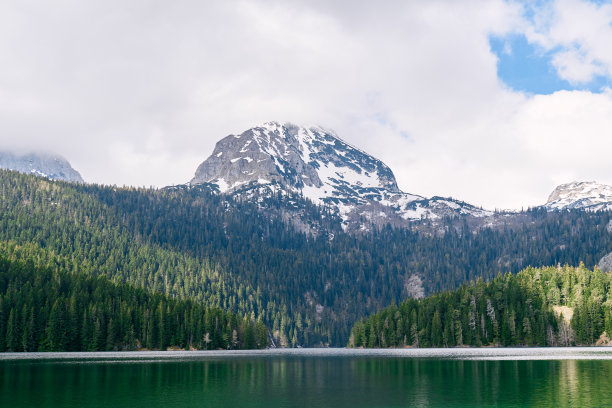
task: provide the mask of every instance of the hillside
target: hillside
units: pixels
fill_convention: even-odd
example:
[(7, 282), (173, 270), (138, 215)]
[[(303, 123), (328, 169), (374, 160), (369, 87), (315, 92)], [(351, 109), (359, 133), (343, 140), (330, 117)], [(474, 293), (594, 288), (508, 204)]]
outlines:
[(580, 211), (560, 213), (537, 210), (526, 212), (499, 228), (480, 228), (476, 234), (468, 224), (455, 219), (441, 219), (441, 234), (422, 233), (416, 230), (386, 226), (374, 231), (355, 234), (343, 230), (338, 219), (326, 209), (297, 196), (292, 200), (308, 222), (319, 225), (319, 233), (315, 236), (303, 232), (281, 217), (271, 217), (260, 210), (260, 204), (275, 209), (286, 204), (286, 196), (278, 195), (256, 203), (214, 193), (207, 185), (159, 190), (111, 187), (57, 182), (8, 171), (0, 171), (3, 198), (0, 216), (0, 252), (15, 259), (31, 260), (37, 265), (90, 276), (102, 275), (118, 284), (125, 283), (174, 298), (194, 300), (206, 307), (215, 307), (261, 321), (270, 328), (275, 345), (345, 345), (352, 326), (359, 318), (407, 298), (455, 288), (464, 282), (478, 278), (491, 279), (501, 272), (516, 272), (529, 265), (584, 264), (592, 268), (612, 247), (612, 235), (606, 227), (610, 221), (610, 213)]
[(562, 346), (608, 344), (612, 330), (612, 274), (582, 267), (566, 267), (527, 268), (516, 275), (508, 274), (500, 275), (487, 284), (480, 279), (475, 283), (464, 284), (456, 290), (445, 292), (420, 300), (409, 300), (397, 306), (391, 306), (357, 323), (352, 329), (349, 347), (446, 347), (469, 346)]
[(206, 308), (197, 302), (185, 300), (179, 301), (157, 293), (151, 294), (124, 284), (114, 284), (102, 277), (95, 278), (63, 271), (35, 267), (32, 262), (11, 261), (0, 256), (0, 351), (89, 351), (180, 348), (185, 349), (203, 349), (262, 348), (267, 345), (267, 331), (261, 322), (255, 322), (215, 308)]

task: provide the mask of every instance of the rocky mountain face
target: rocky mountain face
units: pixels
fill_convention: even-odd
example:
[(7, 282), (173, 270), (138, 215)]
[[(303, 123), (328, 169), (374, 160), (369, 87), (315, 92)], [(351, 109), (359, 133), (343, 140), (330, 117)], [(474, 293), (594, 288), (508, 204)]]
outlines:
[(367, 225), (402, 224), (418, 220), (433, 220), (462, 215), (474, 217), (486, 217), (492, 213), (453, 199), (437, 197), (427, 198), (401, 191), (390, 168), (379, 160), (341, 140), (334, 132), (318, 127), (301, 127), (288, 123), (269, 122), (236, 135), (229, 135), (218, 142), (211, 156), (198, 167), (189, 186), (211, 185), (222, 193), (257, 199), (270, 194), (298, 195), (332, 210), (341, 217), (345, 226), (351, 228), (367, 228)]
[[(601, 258), (598, 264), (599, 269), (600, 269), (604, 272), (612, 272), (612, 251)], [(612, 220), (610, 220), (607, 225), (606, 229), (608, 233), (612, 234)]]
[(595, 182), (574, 182), (563, 184), (555, 188), (549, 197), (544, 207), (549, 210), (558, 210), (581, 209), (594, 211), (605, 210), (612, 210), (612, 186), (602, 184)]
[[(306, 221), (308, 209), (299, 198), (305, 198), (316, 205), (324, 207), (340, 218), (344, 229), (364, 230), (389, 224), (395, 226), (430, 226), (424, 229), (430, 232), (442, 232), (449, 218), (460, 229), (464, 222), (476, 230), (485, 227), (496, 229), (520, 224), (530, 217), (527, 213), (507, 211), (499, 213), (485, 210), (461, 201), (440, 197), (429, 198), (401, 191), (390, 168), (379, 160), (340, 139), (334, 132), (320, 127), (301, 127), (290, 123), (268, 122), (237, 135), (230, 135), (217, 142), (212, 155), (200, 164), (187, 187), (212, 188), (220, 193), (240, 199), (257, 201), (263, 209), (272, 197), (284, 197), (282, 206), (274, 205), (274, 213), (305, 232), (312, 232), (313, 220)], [(542, 207), (548, 211), (569, 210), (612, 210), (612, 186), (591, 182), (575, 182), (557, 186)]]
[(598, 264), (599, 269), (600, 269), (604, 272), (612, 272), (612, 253), (608, 253), (608, 254), (601, 258), (601, 259)]
[(82, 183), (84, 181), (81, 176), (70, 164), (67, 160), (60, 156), (43, 153), (39, 153), (17, 154), (9, 152), (0, 152), (0, 168), (14, 170), (23, 173), (32, 174), (53, 180), (57, 180)]

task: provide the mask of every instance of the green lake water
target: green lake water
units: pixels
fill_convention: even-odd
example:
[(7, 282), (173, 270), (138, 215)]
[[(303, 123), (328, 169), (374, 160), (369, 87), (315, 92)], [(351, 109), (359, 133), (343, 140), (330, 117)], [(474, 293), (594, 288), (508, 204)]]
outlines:
[(596, 407), (612, 406), (612, 359), (610, 352), (573, 354), (480, 354), (476, 352), (466, 355), (461, 352), (444, 353), (345, 351), (312, 352), (307, 350), (290, 352), (169, 354), (159, 353), (145, 354), (107, 355), (103, 353), (53, 356), (0, 356), (0, 407), (166, 407), (471, 407), (475, 406)]

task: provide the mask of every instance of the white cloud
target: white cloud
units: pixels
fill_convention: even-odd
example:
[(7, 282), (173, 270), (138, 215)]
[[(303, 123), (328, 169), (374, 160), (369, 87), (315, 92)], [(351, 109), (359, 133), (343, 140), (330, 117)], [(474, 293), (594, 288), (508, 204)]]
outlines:
[(561, 78), (565, 79), (572, 83), (588, 83), (596, 76), (601, 75), (612, 76), (612, 53), (609, 48), (612, 43), (612, 4), (599, 4), (582, 0), (557, 0), (536, 9), (538, 16), (546, 16), (534, 19), (534, 25), (528, 25), (525, 30), (529, 40), (554, 53), (553, 63)]
[(198, 164), (209, 155), (218, 139), (270, 119), (333, 127), (341, 137), (384, 160), (395, 172), (402, 189), (425, 195), (449, 195), (491, 208), (517, 207), (542, 203), (556, 183), (576, 178), (612, 182), (612, 166), (605, 157), (610, 119), (611, 93), (568, 92), (532, 97), (509, 90), (496, 76), (497, 59), (489, 48), (489, 36), (520, 31), (547, 48), (566, 43), (579, 53), (577, 61), (558, 55), (558, 66), (567, 77), (582, 81), (590, 76), (593, 64), (610, 73), (603, 46), (584, 23), (573, 23), (570, 36), (555, 27), (569, 19), (567, 8), (579, 9), (600, 28), (605, 40), (607, 8), (563, 2), (542, 21), (555, 21), (550, 25), (525, 23), (520, 5), (501, 1), (355, 2), (278, 1), (218, 2), (181, 1), (173, 3), (138, 1), (49, 2), (16, 0), (0, 2), (0, 59), (10, 62), (0, 64), (0, 145), (51, 149), (65, 155), (89, 182), (161, 186), (189, 181)]
[[(597, 95), (587, 91), (561, 91), (549, 96), (536, 96), (524, 105), (515, 122), (517, 126), (516, 132), (521, 137), (521, 142), (531, 153), (534, 157), (545, 163), (547, 168), (557, 172), (567, 169), (576, 168), (574, 174), (581, 178), (587, 177), (592, 170), (597, 169), (607, 160), (612, 149), (612, 139), (610, 132), (612, 128), (612, 96), (609, 92)], [(608, 179), (612, 174), (608, 173)]]
[(598, 62), (591, 59), (585, 54), (577, 50), (573, 49), (556, 53), (552, 60), (552, 64), (556, 69), (560, 78), (564, 79), (573, 84), (587, 83), (594, 79), (595, 76), (605, 74), (605, 70), (603, 68)]

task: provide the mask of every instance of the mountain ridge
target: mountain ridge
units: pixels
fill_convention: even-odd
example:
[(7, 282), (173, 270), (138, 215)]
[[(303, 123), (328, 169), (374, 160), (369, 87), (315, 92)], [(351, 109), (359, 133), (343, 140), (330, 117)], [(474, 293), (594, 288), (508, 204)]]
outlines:
[(592, 181), (575, 181), (557, 186), (550, 195), (544, 207), (549, 211), (556, 210), (581, 209), (593, 211), (608, 210), (612, 210), (612, 186), (607, 185)]
[[(71, 272), (105, 276), (110, 279), (180, 298), (189, 298), (245, 316), (253, 313), (272, 329), (275, 343), (301, 345), (345, 345), (349, 335), (350, 325), (359, 318), (410, 296), (420, 296), (455, 288), (466, 281), (489, 280), (501, 273), (516, 272), (528, 265), (584, 264), (592, 268), (612, 247), (612, 235), (605, 226), (610, 224), (611, 213), (582, 211), (548, 212), (543, 209), (531, 209), (520, 215), (508, 217), (508, 226), (475, 230), (463, 219), (443, 220), (442, 233), (422, 233), (420, 229), (385, 227), (355, 234), (345, 231), (321, 209), (311, 204), (306, 213), (314, 223), (333, 221), (317, 235), (304, 234), (279, 218), (270, 217), (254, 202), (214, 193), (207, 187), (152, 189), (55, 182), (2, 169), (0, 183), (3, 187), (3, 210), (0, 217), (0, 252), (52, 268), (65, 268)], [(268, 207), (285, 207), (288, 196), (266, 198)]]
[(42, 152), (15, 153), (8, 151), (0, 151), (0, 168), (17, 171), (21, 173), (32, 174), (52, 180), (85, 183), (79, 172), (75, 170), (67, 160), (61, 156), (55, 154)]
[(189, 186), (208, 184), (215, 185), (220, 193), (231, 194), (241, 190), (240, 194), (257, 199), (262, 193), (258, 188), (267, 186), (272, 194), (282, 191), (300, 194), (314, 203), (334, 209), (346, 225), (355, 228), (364, 218), (374, 226), (390, 222), (397, 224), (426, 219), (433, 220), (461, 215), (485, 217), (493, 214), (462, 201), (438, 197), (426, 198), (422, 196), (401, 191), (398, 186), (392, 170), (380, 160), (340, 139), (334, 132), (318, 126), (302, 127), (289, 123), (267, 122), (236, 135), (229, 135), (217, 142), (212, 154), (198, 166)]

